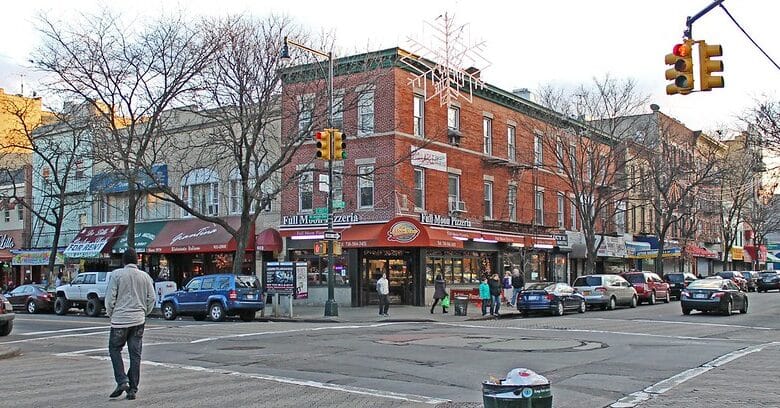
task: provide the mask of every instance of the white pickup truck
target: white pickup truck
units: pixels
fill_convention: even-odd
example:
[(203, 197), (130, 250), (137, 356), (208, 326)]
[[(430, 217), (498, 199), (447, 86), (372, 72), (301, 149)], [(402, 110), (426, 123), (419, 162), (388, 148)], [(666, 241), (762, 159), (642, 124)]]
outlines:
[(84, 272), (77, 275), (72, 282), (56, 287), (56, 298), (54, 306), (54, 310), (57, 315), (64, 315), (73, 307), (84, 309), (87, 315), (92, 317), (96, 317), (100, 315), (104, 308), (104, 303), (111, 272)]

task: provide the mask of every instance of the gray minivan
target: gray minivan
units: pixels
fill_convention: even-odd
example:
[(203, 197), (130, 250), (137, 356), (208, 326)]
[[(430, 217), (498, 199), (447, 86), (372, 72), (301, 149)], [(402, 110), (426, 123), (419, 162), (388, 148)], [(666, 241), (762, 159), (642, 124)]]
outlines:
[(596, 275), (588, 275), (577, 277), (572, 286), (585, 297), (587, 305), (592, 306), (598, 306), (603, 310), (613, 310), (617, 305), (628, 306), (632, 308), (637, 307), (638, 297), (633, 285), (622, 277), (617, 275), (601, 274)]

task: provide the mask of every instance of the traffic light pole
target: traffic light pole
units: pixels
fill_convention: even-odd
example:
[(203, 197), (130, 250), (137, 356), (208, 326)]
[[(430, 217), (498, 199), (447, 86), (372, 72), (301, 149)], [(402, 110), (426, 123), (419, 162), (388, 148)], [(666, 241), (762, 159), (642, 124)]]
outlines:
[(684, 38), (692, 39), (692, 24), (697, 20), (703, 16), (714, 8), (722, 4), (725, 0), (715, 0), (715, 1), (699, 12), (693, 16), (687, 17), (686, 22), (686, 29), (684, 32)]

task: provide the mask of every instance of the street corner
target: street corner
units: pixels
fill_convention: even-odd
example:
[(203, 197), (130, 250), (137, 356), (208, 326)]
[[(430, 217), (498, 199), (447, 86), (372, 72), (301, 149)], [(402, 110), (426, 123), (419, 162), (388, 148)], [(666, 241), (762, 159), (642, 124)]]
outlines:
[(4, 346), (0, 346), (0, 360), (13, 358), (14, 357), (21, 355), (21, 351), (18, 347)]

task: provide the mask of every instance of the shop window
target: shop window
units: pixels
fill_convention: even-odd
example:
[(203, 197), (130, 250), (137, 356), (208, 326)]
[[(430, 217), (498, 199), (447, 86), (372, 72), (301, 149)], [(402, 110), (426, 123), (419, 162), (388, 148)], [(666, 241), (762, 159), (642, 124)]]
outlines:
[[(327, 262), (327, 257), (315, 255), (312, 250), (293, 250), (290, 255), (290, 260), (296, 262), (305, 262), (309, 264), (307, 276), (308, 286), (327, 286), (328, 273)], [(350, 283), (346, 255), (334, 256), (334, 284), (338, 286), (348, 286)]]

